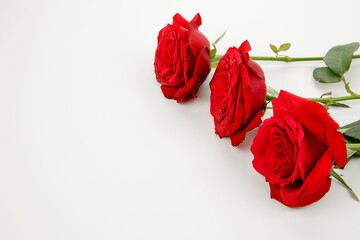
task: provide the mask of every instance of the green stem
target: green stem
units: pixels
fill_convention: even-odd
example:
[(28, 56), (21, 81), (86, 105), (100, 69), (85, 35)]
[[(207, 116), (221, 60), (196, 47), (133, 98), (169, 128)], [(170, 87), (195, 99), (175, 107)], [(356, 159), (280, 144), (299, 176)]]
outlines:
[(349, 83), (347, 83), (344, 77), (344, 74), (343, 76), (342, 74), (341, 79), (343, 82), (345, 86), (346, 91), (351, 95), (358, 95), (352, 91), (349, 86)]
[[(287, 62), (304, 61), (314, 61), (323, 60), (323, 57), (304, 57), (294, 58), (286, 56), (280, 57), (274, 57), (256, 56), (251, 56), (249, 57), (253, 60), (268, 61), (280, 61)], [(360, 54), (359, 57), (360, 59)]]
[(309, 100), (316, 102), (326, 103), (330, 101), (336, 102), (341, 101), (345, 101), (349, 100), (360, 99), (360, 95), (353, 95), (349, 96), (337, 97), (321, 98), (306, 98)]
[(347, 148), (352, 150), (355, 151), (360, 151), (360, 143), (358, 144), (346, 144), (346, 146)]
[[(350, 95), (352, 96), (335, 97), (317, 98), (305, 98), (307, 99), (316, 102), (326, 103), (332, 101), (332, 102), (343, 101), (358, 99), (360, 99), (360, 95)], [(276, 98), (275, 96), (267, 95), (266, 98), (266, 100), (271, 101), (275, 99)]]
[[(253, 60), (266, 61), (278, 61), (287, 62), (306, 61), (316, 61), (323, 60), (323, 57), (287, 57), (289, 56), (277, 57), (259, 56), (251, 56), (249, 57)], [(223, 55), (215, 55), (215, 57), (211, 60), (212, 62), (212, 67), (214, 68), (216, 67), (218, 62)], [(353, 59), (358, 58), (360, 58), (360, 55), (353, 55), (352, 57)]]

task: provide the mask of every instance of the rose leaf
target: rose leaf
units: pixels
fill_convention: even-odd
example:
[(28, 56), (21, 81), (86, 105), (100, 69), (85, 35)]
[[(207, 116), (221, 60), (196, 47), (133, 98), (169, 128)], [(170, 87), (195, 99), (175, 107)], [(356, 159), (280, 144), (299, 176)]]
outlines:
[(215, 45), (219, 43), (225, 35), (227, 33), (228, 29), (226, 29), (222, 35), (215, 40), (212, 44), (213, 45)]
[(329, 68), (334, 72), (340, 75), (342, 75), (349, 70), (351, 64), (353, 53), (358, 50), (359, 46), (359, 42), (355, 42), (349, 44), (336, 46), (330, 49), (326, 54), (324, 58), (324, 61)]
[(276, 54), (278, 53), (278, 51), (277, 47), (271, 44), (269, 44), (270, 47), (272, 51)]
[(279, 92), (277, 91), (273, 88), (267, 85), (266, 88), (267, 94), (272, 96), (277, 97), (279, 96)]
[(346, 125), (340, 128), (343, 129), (348, 129), (342, 133), (344, 136), (353, 140), (351, 143), (360, 143), (360, 120), (359, 120), (347, 125)]
[(210, 50), (210, 59), (213, 59), (215, 57), (217, 50), (215, 46), (216, 45), (212, 45), (214, 46), (214, 48)]
[(358, 152), (347, 148), (347, 158), (350, 159)]
[(330, 173), (330, 175), (336, 179), (347, 188), (355, 199), (355, 200), (360, 201), (356, 194), (354, 192), (343, 179), (341, 176), (332, 169)]
[(278, 51), (286, 51), (291, 47), (291, 43), (285, 43), (283, 44), (279, 47)]
[(340, 107), (347, 108), (351, 108), (349, 105), (337, 102), (334, 102), (329, 105), (331, 106)]
[(321, 67), (319, 68), (315, 68), (313, 72), (313, 75), (314, 79), (320, 82), (325, 83), (335, 83), (341, 81), (341, 76), (332, 71), (330, 68), (326, 67)]

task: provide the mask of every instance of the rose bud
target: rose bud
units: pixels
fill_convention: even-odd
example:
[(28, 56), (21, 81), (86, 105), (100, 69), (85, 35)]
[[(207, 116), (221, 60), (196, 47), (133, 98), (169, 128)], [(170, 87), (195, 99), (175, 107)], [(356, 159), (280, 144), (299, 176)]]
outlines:
[(173, 99), (179, 102), (195, 97), (199, 87), (205, 80), (211, 68), (210, 55), (209, 51), (210, 45), (208, 40), (198, 29), (201, 24), (201, 16), (198, 14), (189, 22), (179, 14), (175, 14), (173, 18), (173, 25), (169, 24), (159, 32), (157, 40), (158, 45), (156, 50), (154, 63), (156, 76), (157, 81), (161, 84), (161, 89), (165, 97), (169, 99)]
[(239, 48), (231, 47), (220, 60), (210, 84), (211, 92), (211, 113), (214, 118), (215, 132), (221, 138), (229, 136), (233, 146), (239, 145), (244, 140), (246, 133), (260, 125), (264, 107), (266, 96), (266, 88), (264, 74), (260, 66), (252, 60), (250, 58), (248, 53), (251, 49), (248, 41), (244, 41)]
[(290, 207), (298, 207), (307, 205), (319, 200), (328, 192), (331, 184), (330, 173), (334, 162), (340, 167), (344, 167), (347, 161), (346, 145), (342, 134), (336, 130), (340, 127), (329, 115), (326, 110), (321, 104), (296, 96), (285, 91), (281, 91), (279, 97), (272, 101), (274, 116), (266, 120), (260, 127), (251, 147), (251, 150), (254, 156), (253, 165), (256, 171), (263, 175), (270, 186), (271, 197)]

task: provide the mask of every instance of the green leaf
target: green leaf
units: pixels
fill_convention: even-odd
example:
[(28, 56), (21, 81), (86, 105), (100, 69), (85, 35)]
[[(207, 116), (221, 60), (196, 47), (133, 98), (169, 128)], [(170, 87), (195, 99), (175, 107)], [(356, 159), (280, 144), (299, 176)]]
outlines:
[(342, 103), (336, 102), (334, 102), (329, 105), (331, 106), (339, 107), (348, 108), (352, 108), (350, 106)]
[(282, 51), (286, 51), (291, 47), (291, 43), (285, 43), (281, 45), (278, 50), (279, 52)]
[(349, 124), (345, 125), (339, 128), (342, 129), (347, 129), (348, 130), (358, 125), (360, 125), (360, 120), (353, 122)]
[(271, 87), (267, 85), (266, 87), (267, 93), (267, 94), (272, 96), (277, 97), (279, 96), (279, 92), (274, 89)]
[(354, 122), (344, 126), (338, 129), (339, 132), (342, 132), (346, 144), (347, 150), (348, 163), (350, 159), (356, 155), (360, 155), (360, 120)]
[(214, 46), (213, 44), (214, 48), (210, 50), (210, 59), (213, 59), (215, 57), (217, 49), (216, 50), (215, 44)]
[(359, 42), (355, 42), (349, 44), (336, 46), (330, 49), (327, 53), (324, 58), (324, 61), (329, 68), (334, 72), (340, 75), (342, 75), (349, 70), (349, 68), (351, 64), (353, 53), (358, 50), (359, 46)]
[(352, 150), (348, 148), (347, 149), (347, 158), (349, 159), (353, 157), (357, 152), (357, 151)]
[(211, 61), (211, 68), (216, 68), (219, 62), (219, 60), (214, 60), (216, 61)]
[(271, 44), (269, 44), (270, 47), (272, 51), (276, 54), (278, 53), (278, 51), (277, 47)]
[(348, 129), (347, 131), (343, 132), (343, 135), (347, 137), (352, 139), (353, 140), (352, 143), (360, 143), (360, 120), (359, 120), (345, 126), (341, 127), (341, 129)]
[(225, 35), (228, 30), (229, 29), (226, 29), (223, 34), (219, 37), (217, 37), (219, 38), (215, 40), (212, 44), (212, 45), (216, 45), (217, 43), (221, 41), (221, 40)]
[(337, 173), (332, 169), (330, 173), (330, 175), (336, 179), (347, 188), (355, 199), (355, 200), (360, 201), (356, 194), (354, 192), (347, 184), (339, 174)]
[(359, 143), (359, 141), (350, 137), (345, 136), (346, 135), (343, 135), (344, 137), (345, 143), (348, 144), (352, 144)]
[(337, 130), (342, 133), (343, 133), (349, 130), (351, 128), (347, 128), (341, 127)]
[(216, 55), (213, 57), (214, 58), (210, 60), (214, 61), (218, 61), (224, 56), (222, 55)]
[(313, 75), (314, 79), (320, 82), (325, 83), (335, 83), (341, 81), (341, 76), (333, 72), (330, 68), (326, 67), (321, 67), (319, 68), (315, 68), (313, 71)]

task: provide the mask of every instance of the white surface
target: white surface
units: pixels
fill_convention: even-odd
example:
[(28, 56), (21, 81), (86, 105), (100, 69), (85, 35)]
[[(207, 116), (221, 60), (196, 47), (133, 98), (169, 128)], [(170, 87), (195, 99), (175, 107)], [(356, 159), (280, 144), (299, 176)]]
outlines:
[[(219, 139), (214, 133), (213, 120), (209, 112), (209, 83), (212, 73), (199, 91), (197, 99), (184, 104), (178, 104), (163, 97), (153, 71), (153, 61), (158, 31), (172, 20), (172, 15), (177, 12), (189, 19), (199, 11), (204, 21), (200, 29), (212, 42), (228, 27), (228, 33), (218, 47), (220, 53), (248, 38), (253, 48), (252, 55), (271, 55), (268, 44), (294, 43), (288, 56), (323, 56), (331, 46), (360, 40), (358, 28), (359, 1), (232, 1), (174, 1), (54, 1), (1, 1), (0, 7), (0, 240), (23, 239), (29, 240), (50, 239), (197, 239), (355, 239), (359, 237), (358, 225), (360, 206), (341, 185), (334, 181), (329, 193), (317, 203), (303, 208), (291, 209), (270, 198), (268, 184), (251, 167), (252, 156), (249, 150), (255, 131), (248, 134), (245, 143), (236, 148), (231, 147), (229, 139)], [(265, 72), (267, 83), (277, 89), (282, 88), (306, 97), (315, 97), (332, 90), (336, 96), (347, 95), (341, 84), (323, 86), (312, 79), (312, 69), (323, 63), (260, 63)], [(333, 109), (330, 114), (342, 125), (360, 119), (360, 102), (352, 101), (352, 109)], [(360, 162), (354, 159), (342, 174), (355, 191), (360, 194)], [(355, 61), (347, 77), (354, 91), (360, 92), (360, 61)]]

